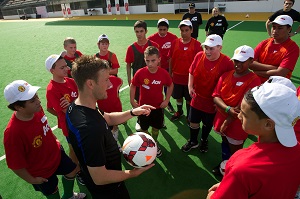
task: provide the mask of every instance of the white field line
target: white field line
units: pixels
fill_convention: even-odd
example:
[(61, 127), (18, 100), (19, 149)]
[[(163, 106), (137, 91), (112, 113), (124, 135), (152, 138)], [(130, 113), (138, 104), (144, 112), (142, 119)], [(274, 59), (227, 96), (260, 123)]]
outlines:
[[(130, 87), (128, 85), (124, 87), (119, 90), (119, 92), (121, 92)], [(4, 155), (0, 157), (0, 161), (4, 160), (6, 157), (6, 155)], [(52, 128), (50, 129), (53, 131), (57, 129), (59, 127), (57, 125)]]
[(242, 21), (238, 23), (231, 27), (226, 30), (226, 32), (239, 25), (245, 21)]

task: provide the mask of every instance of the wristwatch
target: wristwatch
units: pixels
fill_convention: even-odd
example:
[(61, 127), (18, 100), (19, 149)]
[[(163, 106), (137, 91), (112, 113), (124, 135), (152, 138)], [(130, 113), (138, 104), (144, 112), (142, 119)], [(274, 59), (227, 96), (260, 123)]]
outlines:
[(298, 32), (294, 32), (295, 35), (299, 33)]
[(131, 116), (137, 116), (139, 115), (135, 115), (133, 112), (133, 107), (130, 111)]

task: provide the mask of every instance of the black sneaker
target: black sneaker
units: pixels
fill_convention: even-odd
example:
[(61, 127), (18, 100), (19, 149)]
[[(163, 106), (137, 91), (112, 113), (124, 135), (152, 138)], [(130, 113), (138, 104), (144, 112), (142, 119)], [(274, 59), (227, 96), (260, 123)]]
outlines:
[(220, 171), (220, 164), (217, 165), (217, 166), (212, 169), (212, 173), (215, 175), (221, 176), (222, 175)]
[(200, 150), (200, 152), (204, 153), (208, 152), (208, 140), (204, 141), (201, 139)]
[(172, 116), (170, 120), (173, 121), (175, 121), (179, 119), (183, 114), (183, 112), (176, 111), (178, 112), (175, 112), (173, 116)]
[(160, 157), (162, 154), (162, 152), (159, 146), (157, 144), (157, 156), (155, 157)]
[(83, 178), (83, 174), (80, 170), (79, 173), (78, 171), (76, 175), (77, 181), (78, 183), (84, 186), (85, 186), (85, 182)]
[(197, 148), (199, 145), (197, 141), (197, 143), (191, 142), (189, 139), (186, 144), (183, 146), (182, 146), (181, 150), (184, 152), (188, 152), (192, 149)]

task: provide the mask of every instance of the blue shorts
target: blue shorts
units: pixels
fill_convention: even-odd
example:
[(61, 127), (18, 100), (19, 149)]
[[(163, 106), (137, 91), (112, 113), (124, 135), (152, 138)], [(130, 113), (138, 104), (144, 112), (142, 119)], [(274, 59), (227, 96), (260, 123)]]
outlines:
[(61, 160), (59, 165), (57, 169), (53, 175), (48, 178), (47, 177), (48, 181), (41, 184), (33, 184), (34, 189), (41, 192), (46, 196), (53, 194), (57, 190), (58, 180), (57, 175), (66, 175), (70, 173), (76, 168), (76, 164), (74, 163), (73, 162), (65, 152), (62, 146), (61, 147)]

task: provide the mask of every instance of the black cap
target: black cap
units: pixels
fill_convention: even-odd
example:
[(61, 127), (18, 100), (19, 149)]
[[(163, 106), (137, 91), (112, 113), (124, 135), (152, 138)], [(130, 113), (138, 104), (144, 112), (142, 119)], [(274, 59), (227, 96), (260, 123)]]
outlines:
[(195, 8), (195, 3), (190, 3), (189, 6), (191, 8)]

